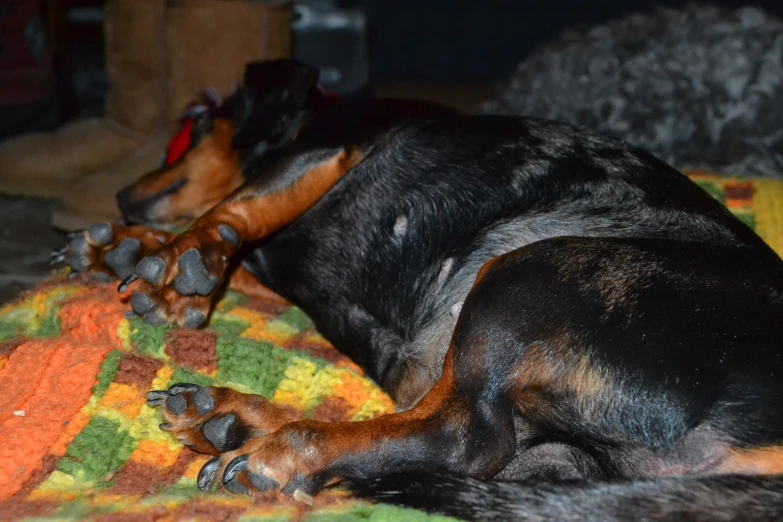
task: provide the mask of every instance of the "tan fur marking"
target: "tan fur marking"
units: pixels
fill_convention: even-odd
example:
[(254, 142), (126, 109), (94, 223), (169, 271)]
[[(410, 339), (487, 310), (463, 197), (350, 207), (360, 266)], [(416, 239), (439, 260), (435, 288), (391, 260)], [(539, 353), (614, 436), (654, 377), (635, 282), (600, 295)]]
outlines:
[(783, 473), (783, 446), (770, 446), (754, 449), (730, 449), (726, 458), (719, 468), (719, 472), (724, 473), (759, 474), (774, 474)]
[[(533, 346), (529, 347), (517, 366), (517, 370), (512, 387), (517, 407), (529, 414), (534, 414), (536, 410), (549, 408), (548, 400), (542, 399), (547, 392), (572, 392), (577, 401), (600, 397), (608, 393), (611, 388), (611, 383), (608, 375), (583, 355), (572, 355), (564, 339), (560, 342), (550, 346)], [(546, 411), (540, 411), (541, 415), (546, 416)]]
[(230, 225), (238, 234), (243, 241), (249, 241), (261, 239), (290, 223), (308, 210), (348, 172), (363, 159), (363, 154), (357, 149), (349, 151), (342, 151), (309, 171), (290, 186), (277, 192), (247, 198), (245, 194), (238, 194), (232, 199), (225, 201), (202, 218), (197, 224), (199, 228), (216, 228), (220, 224)]
[(141, 200), (153, 197), (181, 180), (187, 180), (187, 183), (174, 193), (166, 196), (156, 203), (156, 221), (171, 223), (198, 218), (241, 186), (244, 181), (238, 162), (237, 153), (230, 147), (233, 134), (233, 125), (229, 120), (217, 118), (213, 122), (213, 132), (203, 138), (195, 148), (187, 152), (183, 159), (166, 169), (150, 172), (130, 186), (130, 192), (135, 199)]

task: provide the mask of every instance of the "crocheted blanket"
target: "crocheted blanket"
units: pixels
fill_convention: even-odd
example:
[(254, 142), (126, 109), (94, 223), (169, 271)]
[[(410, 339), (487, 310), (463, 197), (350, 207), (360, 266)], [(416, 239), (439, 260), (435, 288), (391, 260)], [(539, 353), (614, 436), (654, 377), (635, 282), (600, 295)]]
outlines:
[[(236, 496), (225, 493), (200, 493), (194, 479), (207, 458), (194, 453), (159, 429), (160, 412), (145, 405), (145, 392), (179, 382), (227, 386), (297, 408), (308, 417), (328, 421), (359, 421), (394, 411), (391, 399), (320, 335), (304, 312), (273, 295), (251, 297), (228, 290), (204, 330), (194, 331), (152, 326), (125, 317), (128, 296), (116, 293), (116, 284), (101, 285), (78, 278), (67, 282), (60, 273), (0, 310), (0, 460), (0, 519), (71, 520), (238, 520), (243, 521), (448, 520), (419, 512), (352, 500), (337, 492), (320, 494), (311, 507), (280, 495)], [(783, 183), (767, 179), (719, 178), (703, 172), (691, 172), (692, 178), (768, 241), (778, 253), (783, 253)]]

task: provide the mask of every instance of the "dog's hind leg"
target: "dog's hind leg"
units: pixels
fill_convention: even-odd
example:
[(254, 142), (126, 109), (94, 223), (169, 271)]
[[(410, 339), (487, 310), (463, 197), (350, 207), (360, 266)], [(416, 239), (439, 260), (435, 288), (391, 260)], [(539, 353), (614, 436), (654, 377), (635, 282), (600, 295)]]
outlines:
[[(515, 439), (511, 404), (501, 397), (463, 389), (465, 384), (458, 381), (450, 353), (445, 364), (442, 378), (428, 394), (411, 410), (362, 422), (330, 423), (307, 420), (286, 423), (272, 433), (257, 437), (243, 437), (225, 445), (226, 436), (208, 436), (206, 428), (178, 429), (172, 434), (187, 444), (199, 444), (204, 438), (216, 440), (226, 452), (206, 464), (199, 475), (199, 488), (208, 491), (218, 477), (230, 492), (245, 492), (252, 488), (260, 491), (281, 489), (293, 493), (296, 489), (312, 495), (325, 485), (344, 477), (381, 475), (392, 470), (438, 469), (482, 477), (491, 477), (503, 468), (513, 456)], [(216, 423), (231, 415), (231, 425), (243, 424), (258, 397), (238, 394), (225, 406), (217, 396), (209, 405), (222, 413), (214, 418)], [(178, 427), (179, 419), (199, 407), (196, 396), (173, 400), (161, 395), (154, 404), (164, 407), (164, 417), (170, 425)]]
[[(513, 380), (514, 364), (496, 365), (498, 357), (514, 356), (515, 351), (509, 348), (499, 323), (485, 320), (487, 315), (470, 313), (473, 306), (483, 307), (481, 302), (466, 307), (468, 319), (459, 321), (442, 367), (441, 377), (416, 405), (409, 410), (361, 422), (331, 423), (303, 420), (283, 424), (276, 431), (226, 446), (226, 451), (205, 465), (199, 476), (199, 487), (208, 490), (218, 478), (229, 491), (269, 490), (302, 491), (311, 495), (327, 485), (345, 478), (379, 476), (393, 471), (426, 469), (452, 472), (477, 477), (492, 477), (504, 468), (514, 456), (517, 442), (514, 421), (514, 404), (506, 385)], [(171, 400), (161, 395), (154, 405), (162, 406), (164, 417), (171, 426), (178, 426), (179, 418), (199, 408), (196, 395)], [(209, 394), (221, 416), (232, 415), (231, 424), (247, 424), (244, 420), (257, 397), (237, 394), (231, 398), (230, 404), (219, 404), (220, 398)], [(184, 442), (200, 441), (205, 435), (205, 430), (194, 425), (194, 429), (175, 429), (172, 434)], [(212, 402), (203, 396), (201, 401), (213, 408)]]
[(339, 148), (301, 153), (280, 162), (267, 172), (264, 179), (244, 186), (200, 218), (186, 231), (172, 241), (139, 262), (131, 279), (137, 277), (143, 280), (132, 298), (133, 310), (151, 323), (172, 323), (196, 328), (202, 325), (207, 318), (213, 295), (223, 282), (230, 258), (245, 244), (262, 239), (292, 222), (309, 209), (351, 169), (363, 159), (363, 153), (358, 149)]

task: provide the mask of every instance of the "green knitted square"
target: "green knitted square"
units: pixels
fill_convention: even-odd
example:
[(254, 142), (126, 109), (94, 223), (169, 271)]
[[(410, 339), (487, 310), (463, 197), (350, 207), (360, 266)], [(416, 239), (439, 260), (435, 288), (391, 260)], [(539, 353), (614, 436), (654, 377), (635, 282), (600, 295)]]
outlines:
[(129, 337), (132, 345), (137, 352), (144, 355), (149, 355), (158, 358), (163, 358), (165, 353), (165, 344), (164, 339), (165, 335), (170, 329), (166, 327), (148, 325), (138, 318), (132, 320), (130, 326), (130, 333)]
[(260, 343), (242, 338), (230, 339), (220, 338), (217, 342), (216, 350), (218, 358), (218, 380), (222, 382), (241, 385), (267, 398), (271, 398), (283, 377), (290, 360), (290, 354), (265, 342)]
[(250, 326), (247, 322), (236, 319), (226, 319), (224, 314), (222, 314), (215, 312), (209, 323), (209, 329), (217, 333), (219, 337), (223, 338), (228, 337), (233, 338), (237, 337)]
[(208, 376), (194, 372), (182, 367), (178, 367), (173, 373), (170, 380), (170, 385), (178, 383), (188, 383), (200, 386), (209, 386), (213, 384), (213, 380)]
[(296, 307), (292, 307), (276, 319), (282, 321), (296, 329), (298, 331), (302, 331), (313, 327), (313, 322), (302, 310)]
[(92, 391), (92, 394), (98, 399), (102, 398), (104, 394), (113, 380), (117, 372), (119, 363), (123, 356), (122, 352), (114, 350), (108, 353), (96, 377), (97, 382)]
[(83, 481), (94, 481), (97, 487), (105, 487), (111, 478), (110, 473), (116, 471), (123, 465), (138, 444), (126, 431), (121, 429), (120, 424), (112, 420), (97, 416), (92, 418), (86, 427), (76, 437), (68, 447), (65, 455), (58, 464), (57, 469), (73, 476)]

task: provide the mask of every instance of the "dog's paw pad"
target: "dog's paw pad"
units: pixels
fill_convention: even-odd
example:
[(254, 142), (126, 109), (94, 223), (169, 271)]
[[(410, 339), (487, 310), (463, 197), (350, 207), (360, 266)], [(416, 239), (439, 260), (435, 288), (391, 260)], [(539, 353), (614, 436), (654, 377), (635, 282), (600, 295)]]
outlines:
[(111, 276), (107, 274), (100, 272), (91, 272), (90, 276), (92, 280), (102, 283), (110, 283), (112, 280)]
[(95, 245), (104, 246), (110, 244), (114, 237), (113, 231), (111, 226), (105, 223), (101, 223), (91, 226), (88, 230), (88, 237)]
[(180, 273), (174, 281), (173, 286), (178, 293), (185, 296), (194, 295), (208, 296), (216, 287), (218, 283), (218, 279), (210, 275), (204, 264), (203, 259), (199, 251), (195, 249), (190, 249), (180, 256), (179, 261), (179, 265)]
[(238, 448), (243, 443), (243, 438), (239, 436), (237, 425), (237, 417), (231, 413), (222, 417), (214, 417), (205, 423), (202, 429), (203, 436), (219, 451), (222, 452), (230, 451)]
[(215, 407), (215, 402), (207, 389), (203, 388), (199, 388), (194, 394), (193, 399), (193, 403), (196, 410), (200, 415), (205, 415), (211, 412)]
[(86, 256), (90, 250), (90, 246), (83, 234), (70, 239), (68, 245), (68, 250), (70, 254), (67, 262), (71, 269), (76, 272), (83, 272), (87, 270), (88, 266)]
[(142, 316), (152, 311), (155, 307), (155, 302), (147, 294), (140, 292), (136, 292), (132, 294), (130, 303), (133, 311), (137, 314)]
[(136, 274), (142, 279), (151, 284), (156, 285), (162, 282), (162, 279), (165, 272), (166, 266), (165, 262), (161, 258), (153, 256), (143, 258), (136, 266)]
[(189, 306), (185, 308), (184, 319), (184, 324), (186, 327), (195, 329), (200, 327), (205, 323), (207, 318), (205, 314), (199, 310)]
[(233, 494), (240, 495), (248, 494), (249, 492), (248, 488), (243, 485), (240, 481), (236, 478), (223, 484), (224, 488), (228, 491)]
[(282, 490), (282, 493), (290, 495), (294, 495), (298, 491), (309, 494), (315, 494), (315, 489), (311, 486), (312, 482), (303, 475), (301, 474), (297, 474), (293, 476)]
[(249, 479), (254, 488), (261, 492), (276, 490), (280, 487), (278, 482), (273, 479), (269, 478), (262, 474), (258, 474), (250, 472), (248, 472)]
[(134, 238), (125, 238), (116, 247), (105, 254), (104, 259), (106, 265), (113, 270), (118, 277), (123, 279), (134, 272), (136, 266), (137, 256), (141, 246), (140, 240)]
[(143, 323), (153, 326), (162, 326), (167, 324), (166, 319), (157, 311), (153, 311), (148, 313), (144, 316)]
[(221, 239), (233, 245), (238, 245), (239, 241), (239, 237), (236, 231), (231, 227), (224, 224), (220, 224), (217, 229), (219, 235)]
[(79, 256), (89, 253), (90, 246), (87, 240), (83, 234), (79, 234), (70, 238), (68, 244), (68, 248), (71, 254)]
[(175, 415), (178, 416), (182, 415), (187, 409), (187, 399), (180, 394), (175, 395), (169, 395), (165, 400), (165, 405), (167, 409)]

